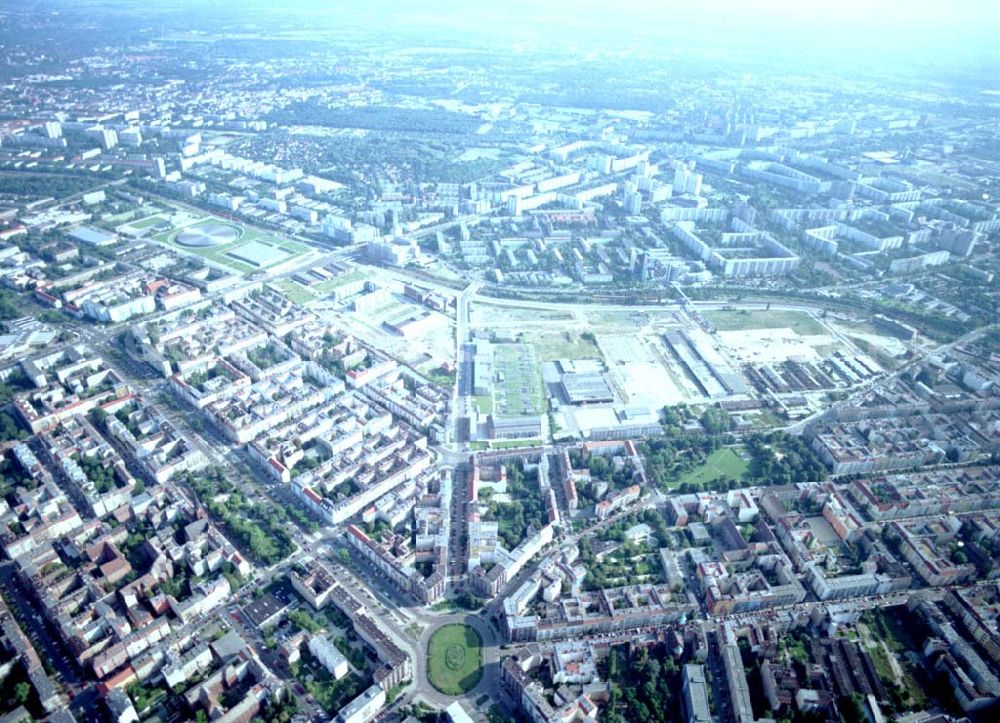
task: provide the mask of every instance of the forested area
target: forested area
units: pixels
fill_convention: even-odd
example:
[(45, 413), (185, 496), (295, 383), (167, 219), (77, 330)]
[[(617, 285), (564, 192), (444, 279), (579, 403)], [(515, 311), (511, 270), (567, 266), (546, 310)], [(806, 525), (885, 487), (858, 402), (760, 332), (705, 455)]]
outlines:
[(0, 194), (8, 194), (31, 197), (45, 197), (62, 198), (84, 192), (99, 185), (100, 179), (84, 177), (57, 175), (52, 173), (40, 174), (14, 173), (0, 173)]
[[(827, 472), (826, 467), (799, 436), (791, 435), (779, 431), (768, 434), (754, 434), (746, 440), (746, 448), (752, 458), (748, 475), (753, 484), (778, 485), (806, 482), (814, 482), (822, 480)], [(775, 449), (781, 454), (776, 454)]]
[(15, 302), (16, 296), (13, 292), (6, 289), (0, 289), (0, 322), (15, 319), (24, 315), (22, 311)]
[(755, 433), (746, 438), (742, 447), (744, 457), (750, 461), (747, 471), (737, 478), (721, 476), (702, 485), (685, 482), (675, 485), (679, 478), (705, 461), (712, 452), (734, 441), (730, 435), (667, 437), (650, 439), (640, 444), (640, 451), (645, 457), (647, 475), (657, 485), (684, 493), (708, 489), (724, 490), (749, 485), (779, 485), (823, 480), (827, 472), (825, 466), (800, 437), (779, 431), (768, 433)]
[(33, 388), (33, 385), (25, 373), (17, 366), (0, 384), (0, 405), (10, 402), (16, 394)]
[(623, 645), (612, 648), (608, 660), (608, 680), (612, 681), (608, 703), (600, 719), (605, 723), (665, 723), (682, 719), (680, 692), (682, 687), (679, 670), (669, 651), (662, 644), (650, 649), (640, 646), (630, 652), (629, 646)]

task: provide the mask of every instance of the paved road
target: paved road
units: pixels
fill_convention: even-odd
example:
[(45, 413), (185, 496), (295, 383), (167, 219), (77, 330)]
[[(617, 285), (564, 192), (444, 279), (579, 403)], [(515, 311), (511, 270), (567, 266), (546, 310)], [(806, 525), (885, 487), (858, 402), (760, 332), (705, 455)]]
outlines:
[[(436, 706), (446, 707), (454, 701), (463, 699), (471, 704), (482, 695), (497, 696), (499, 692), (500, 676), (500, 659), (502, 642), (497, 631), (480, 615), (472, 613), (452, 613), (436, 614), (428, 612), (421, 615), (421, 621), (427, 624), (420, 637), (419, 646), (421, 669), (414, 695)], [(465, 624), (475, 630), (479, 636), (482, 644), (483, 658), (483, 675), (476, 687), (464, 696), (449, 696), (438, 691), (432, 686), (427, 678), (426, 666), (423, 661), (429, 648), (430, 639), (436, 630), (448, 624)]]
[[(406, 700), (421, 699), (438, 706), (445, 706), (456, 699), (436, 691), (427, 680), (426, 653), (431, 634), (443, 625), (459, 622), (472, 626), (483, 640), (484, 674), (477, 687), (463, 698), (471, 702), (485, 694), (499, 700), (499, 664), (503, 637), (489, 619), (499, 608), (496, 600), (480, 613), (437, 612), (402, 599), (370, 570), (359, 566), (346, 572), (354, 589), (367, 598), (386, 631), (411, 658), (414, 670), (413, 683), (405, 695)], [(235, 467), (253, 491), (271, 496), (281, 504), (289, 502), (286, 498), (287, 486), (275, 485), (247, 462), (235, 447), (202, 426), (190, 423), (193, 416), (169, 405), (160, 405), (161, 411), (213, 460)], [(80, 330), (81, 338), (93, 348), (101, 348), (131, 385), (146, 396), (154, 395), (165, 387), (164, 383), (129, 356), (114, 338), (125, 325), (107, 327), (85, 327)], [(81, 686), (78, 674), (60, 652), (42, 625), (32, 626), (32, 632), (71, 690), (76, 685), (81, 694), (73, 705), (85, 711), (87, 690)], [(641, 311), (649, 307), (610, 304), (598, 305), (532, 301), (484, 297), (485, 302), (496, 306), (548, 310), (571, 309)], [(469, 334), (469, 306), (483, 285), (474, 282), (458, 294), (456, 308), (456, 363), (462, 364), (462, 346)], [(805, 303), (786, 304), (762, 302), (740, 302), (740, 308), (809, 311), (815, 307)], [(301, 557), (301, 549), (290, 560), (260, 571), (258, 587), (286, 572), (290, 564)], [(441, 451), (441, 462), (459, 465), (469, 454), (462, 445)], [(458, 379), (452, 391), (452, 415), (448, 426), (453, 432), (463, 406)], [(296, 528), (294, 535), (301, 548), (313, 551), (318, 547)], [(703, 310), (733, 306), (732, 302), (695, 302), (695, 308)], [(423, 629), (416, 640), (398, 618), (420, 625)], [(0, 567), (0, 584), (11, 584), (10, 563)], [(319, 544), (336, 540), (338, 531), (326, 530)], [(682, 311), (681, 304), (660, 304), (655, 309)], [(272, 279), (293, 274), (296, 268), (266, 278)], [(529, 568), (510, 584), (512, 588), (530, 572)], [(587, 533), (614, 522), (614, 518), (591, 528)], [(322, 258), (335, 258), (347, 252), (334, 252)], [(455, 535), (461, 535), (461, 525), (454, 525)], [(462, 516), (462, 507), (457, 505), (456, 514)], [(454, 288), (441, 289), (453, 295)], [(579, 533), (567, 538), (574, 541)], [(314, 257), (307, 263), (318, 263)]]
[(34, 598), (25, 590), (17, 576), (15, 565), (11, 560), (0, 563), (0, 587), (3, 591), (3, 596), (21, 627), (43, 659), (51, 664), (56, 682), (61, 684), (71, 697), (70, 709), (79, 720), (94, 720), (98, 718), (96, 714), (96, 691), (92, 683), (85, 679), (77, 667), (72, 657), (72, 652), (63, 645), (57, 635), (50, 631), (46, 620), (34, 602)]

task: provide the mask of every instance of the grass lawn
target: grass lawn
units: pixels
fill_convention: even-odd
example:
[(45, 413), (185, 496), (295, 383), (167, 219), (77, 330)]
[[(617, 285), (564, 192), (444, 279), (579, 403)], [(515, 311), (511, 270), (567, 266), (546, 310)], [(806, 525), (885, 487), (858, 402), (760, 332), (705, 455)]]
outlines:
[(430, 639), (428, 653), (428, 677), (433, 686), (443, 694), (457, 696), (464, 694), (473, 689), (479, 682), (482, 676), (482, 653), (480, 636), (473, 628), (462, 624), (448, 624), (436, 630)]
[(752, 422), (762, 426), (780, 426), (784, 423), (781, 419), (768, 409), (762, 409), (756, 412), (747, 414), (746, 413), (745, 418)]
[(359, 281), (365, 278), (365, 274), (359, 270), (355, 270), (329, 280), (321, 282), (314, 285), (315, 290), (328, 294), (331, 293), (349, 283)]
[(488, 395), (476, 395), (474, 399), (478, 409), (481, 414), (489, 414), (493, 412), (494, 405), (492, 396)]
[(759, 329), (788, 328), (801, 335), (821, 335), (827, 333), (826, 329), (817, 321), (806, 312), (783, 310), (774, 310), (770, 311), (752, 310), (725, 309), (708, 311), (702, 313), (720, 331), (729, 331)]
[(885, 649), (879, 644), (875, 644), (868, 648), (868, 651), (871, 656), (873, 663), (877, 673), (884, 683), (891, 685), (895, 685), (895, 677)]
[(128, 225), (138, 229), (143, 229), (150, 228), (166, 221), (166, 219), (159, 215), (153, 215), (140, 220), (128, 222)]
[(256, 240), (266, 244), (280, 248), (291, 255), (303, 254), (310, 250), (308, 246), (294, 241), (277, 236), (266, 231), (250, 227), (244, 227), (244, 233), (240, 240), (247, 241)]
[(297, 304), (304, 304), (314, 300), (314, 296), (307, 288), (296, 282), (289, 279), (281, 279), (273, 283), (292, 301)]
[(918, 652), (921, 648), (920, 642), (906, 627), (898, 609), (892, 608), (886, 609), (875, 609), (869, 613), (871, 620), (870, 626), (873, 630), (873, 634), (886, 642), (890, 650), (897, 652), (909, 650)]
[(474, 451), (481, 451), (511, 449), (536, 446), (542, 443), (537, 439), (521, 439), (519, 440), (481, 441), (474, 441), (470, 443), (470, 448)]
[(795, 640), (788, 644), (787, 650), (791, 658), (804, 664), (808, 663), (808, 652), (804, 643), (798, 640)]
[(109, 225), (116, 225), (121, 224), (133, 218), (134, 218), (134, 212), (130, 211), (106, 216), (101, 219), (102, 223)]
[(534, 346), (539, 362), (555, 361), (561, 359), (577, 360), (582, 359), (602, 359), (602, 355), (596, 344), (588, 339), (584, 339), (580, 334), (569, 332), (545, 332), (536, 334), (526, 333), (524, 338)]
[(529, 309), (512, 306), (499, 306), (491, 304), (479, 298), (474, 306), (472, 313), (477, 320), (476, 326), (480, 325), (489, 328), (492, 321), (499, 320), (504, 322), (519, 321), (568, 321), (574, 318), (573, 314), (563, 311), (542, 310), (533, 308)]
[(708, 456), (703, 464), (689, 471), (670, 486), (675, 487), (683, 483), (696, 484), (702, 485), (721, 476), (727, 479), (738, 479), (748, 470), (748, 463), (730, 447), (724, 447), (716, 450)]
[(868, 648), (877, 673), (887, 688), (900, 688), (904, 702), (908, 710), (920, 710), (926, 707), (927, 699), (921, 686), (909, 670), (909, 665), (905, 661), (900, 663), (903, 670), (901, 685), (897, 683), (885, 648), (880, 644), (876, 644)]
[[(905, 611), (901, 608), (874, 609), (866, 614), (865, 619), (873, 640), (883, 641), (890, 654), (895, 656), (903, 671), (901, 686), (903, 690), (903, 699), (908, 710), (918, 710), (926, 707), (927, 697), (918, 676), (924, 677), (915, 671), (912, 665), (902, 653), (921, 650), (921, 641), (919, 632), (908, 625)], [(869, 649), (879, 674), (887, 684), (895, 685), (895, 678), (888, 663), (888, 656), (882, 645), (875, 645)]]
[(535, 446), (540, 444), (539, 440), (535, 439), (522, 439), (518, 440), (507, 440), (493, 441), (489, 443), (492, 449), (511, 449)]

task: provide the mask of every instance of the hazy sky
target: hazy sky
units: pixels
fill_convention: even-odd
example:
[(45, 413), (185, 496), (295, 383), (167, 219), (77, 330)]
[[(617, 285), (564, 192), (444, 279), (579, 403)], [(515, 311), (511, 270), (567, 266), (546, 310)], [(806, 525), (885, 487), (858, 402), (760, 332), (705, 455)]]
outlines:
[(239, 13), (217, 0), (161, 0), (150, 5), (144, 0), (48, 0), (52, 4), (76, 8), (104, 6), (173, 14), (197, 22), (197, 7), (224, 18), (223, 24), (259, 24), (270, 26), (359, 25), (373, 31), (403, 32), (429, 44), (454, 42), (459, 37), (467, 45), (499, 43), (578, 51), (588, 48), (667, 52), (688, 49), (720, 51), (731, 57), (768, 58), (794, 70), (796, 63), (813, 65), (829, 63), (855, 67), (914, 64), (940, 66), (978, 65), (978, 73), (989, 73), (995, 65), (1000, 75), (1000, 0), (484, 0), (241, 0)]
[(688, 47), (757, 47), (776, 55), (799, 52), (821, 59), (823, 55), (846, 57), (856, 62), (882, 62), (885, 58), (947, 64), (952, 60), (997, 58), (1000, 45), (1000, 0), (683, 0), (502, 0), (484, 3), (467, 0), (366, 0), (341, 0), (333, 5), (339, 14), (348, 14), (353, 7), (376, 8), (390, 17), (398, 14), (416, 16), (424, 27), (471, 27), (504, 38), (535, 31), (562, 40), (600, 32), (609, 43), (650, 42), (648, 38), (661, 36), (667, 44)]
[(616, 12), (638, 10), (655, 12), (663, 15), (690, 13), (709, 16), (738, 15), (742, 17), (783, 21), (796, 20), (810, 21), (840, 19), (850, 22), (876, 20), (887, 21), (912, 20), (918, 23), (930, 24), (957, 19), (980, 19), (983, 15), (992, 17), (995, 25), (997, 21), (997, 4), (991, 0), (720, 0), (702, 0), (698, 2), (672, 2), (668, 0), (579, 0), (575, 2), (553, 1), (536, 3), (538, 7), (555, 6), (609, 9)]
[(708, 22), (738, 21), (751, 23), (751, 27), (769, 24), (796, 26), (834, 23), (838, 27), (857, 26), (860, 22), (928, 29), (1000, 28), (1000, 4), (995, 0), (685, 0), (681, 3), (677, 0), (504, 0), (492, 3), (478, 3), (467, 0), (409, 0), (404, 3), (394, 0), (322, 2), (317, 5), (347, 10), (352, 7), (396, 6), (444, 16), (456, 12), (471, 15), (507, 10), (511, 16), (543, 14), (550, 17), (580, 18), (588, 16), (602, 19), (617, 18), (640, 21), (655, 18), (659, 21), (699, 19)]
[(350, 14), (354, 8), (385, 13), (386, 17), (416, 15), (423, 21), (443, 26), (466, 25), (485, 19), (480, 29), (498, 33), (518, 33), (540, 24), (550, 29), (612, 30), (626, 42), (630, 32), (643, 35), (656, 31), (666, 36), (686, 36), (697, 45), (734, 32), (751, 41), (755, 36), (799, 42), (857, 45), (859, 41), (900, 47), (915, 43), (922, 48), (937, 45), (943, 53), (969, 50), (969, 44), (988, 50), (1000, 45), (1000, 0), (682, 0), (501, 0), (481, 2), (470, 0), (314, 0), (298, 1), (288, 7), (334, 8), (338, 15)]
[[(889, 32), (898, 27), (943, 33), (1000, 31), (1000, 0), (986, 0), (499, 0), (480, 2), (473, 0), (243, 0), (240, 5), (255, 5), (295, 15), (296, 11), (325, 12), (342, 16), (354, 12), (369, 13), (376, 11), (391, 17), (398, 13), (437, 17), (443, 22), (461, 15), (463, 20), (504, 15), (514, 23), (531, 21), (543, 17), (552, 21), (637, 23), (639, 28), (653, 20), (660, 23), (705, 23), (709, 32), (712, 24), (742, 24), (750, 31), (770, 28), (863, 29), (874, 24)], [(163, 6), (220, 8), (218, 0), (163, 0)], [(141, 6), (141, 0), (116, 0), (121, 6)]]

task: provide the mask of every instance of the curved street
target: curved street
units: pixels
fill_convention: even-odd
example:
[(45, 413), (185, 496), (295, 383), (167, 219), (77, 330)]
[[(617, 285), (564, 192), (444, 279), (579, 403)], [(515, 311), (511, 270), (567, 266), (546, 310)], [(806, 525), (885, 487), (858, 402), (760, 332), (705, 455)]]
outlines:
[[(492, 695), (498, 691), (500, 679), (500, 649), (501, 641), (498, 632), (479, 615), (472, 613), (445, 613), (437, 615), (429, 611), (420, 618), (427, 623), (420, 637), (414, 668), (414, 675), (416, 686), (414, 694), (432, 704), (445, 707), (454, 701), (464, 698), (471, 702), (485, 694)], [(467, 625), (476, 631), (481, 641), (483, 660), (482, 676), (476, 687), (463, 696), (449, 696), (438, 691), (430, 682), (427, 676), (427, 655), (430, 639), (436, 630), (448, 624), (462, 624)]]
[[(434, 706), (446, 707), (456, 700), (466, 699), (471, 703), (484, 694), (493, 695), (499, 691), (500, 681), (500, 647), (502, 643), (499, 633), (479, 615), (472, 613), (436, 613), (430, 610), (413, 610), (413, 618), (424, 627), (417, 643), (410, 642), (413, 664), (413, 687), (408, 693), (416, 700), (422, 700)], [(483, 661), (483, 675), (476, 687), (464, 695), (454, 696), (444, 694), (434, 687), (427, 675), (427, 653), (431, 637), (438, 628), (455, 624), (467, 625), (477, 632), (482, 645)]]

